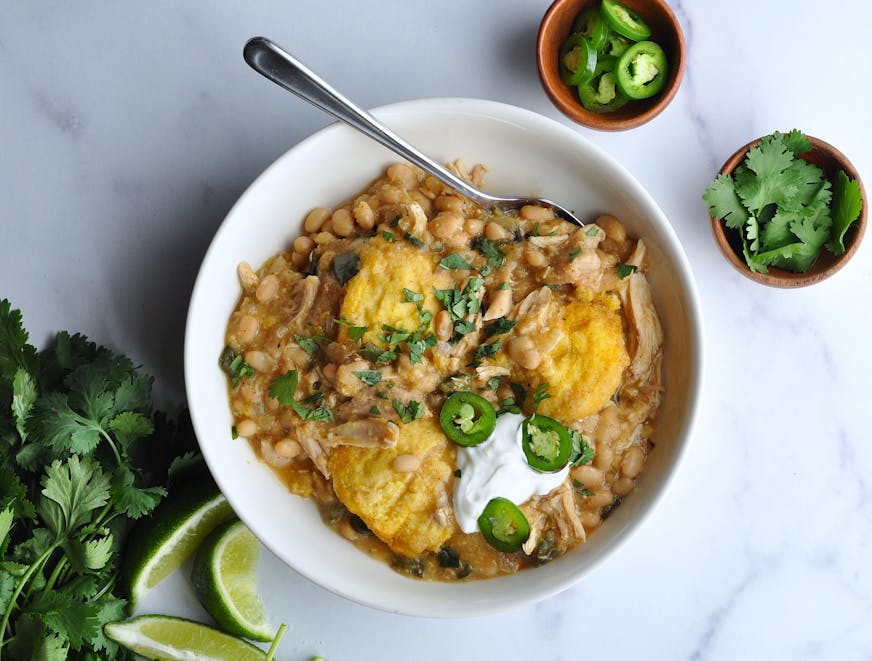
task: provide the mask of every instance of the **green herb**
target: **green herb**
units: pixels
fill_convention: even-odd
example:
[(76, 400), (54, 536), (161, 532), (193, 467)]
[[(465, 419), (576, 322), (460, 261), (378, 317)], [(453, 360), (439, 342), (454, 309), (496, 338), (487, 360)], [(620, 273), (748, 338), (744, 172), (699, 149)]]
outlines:
[(309, 262), (306, 273), (308, 275), (318, 275), (320, 259), (320, 252), (316, 247), (310, 254), (309, 258)]
[(459, 479), (462, 475), (461, 469), (455, 469), (455, 471), (453, 473), (454, 477)]
[(255, 372), (253, 368), (245, 362), (242, 356), (235, 353), (231, 347), (226, 346), (219, 357), (219, 367), (229, 376), (231, 383), (231, 387), (235, 388), (241, 378), (254, 376)]
[(509, 397), (504, 399), (499, 402), (500, 410), (501, 413), (510, 412), (510, 413), (521, 414), (522, 411), (515, 397)]
[(579, 495), (584, 498), (588, 498), (594, 495), (592, 491), (587, 488), (583, 486), (581, 482), (577, 480), (573, 480), (573, 487), (575, 492)]
[(533, 395), (533, 411), (537, 410), (540, 403), (545, 400), (553, 396), (546, 392), (550, 385), (549, 383), (542, 383), (536, 390)]
[(610, 504), (603, 508), (601, 515), (602, 520), (605, 520), (611, 516), (616, 508), (621, 505), (622, 499), (620, 496), (616, 496), (614, 500)]
[(422, 248), (426, 245), (422, 240), (406, 231), (404, 238), (414, 246), (418, 248)]
[(379, 391), (376, 396), (382, 399), (388, 399), (388, 397), (389, 397), (387, 393), (383, 391)]
[(812, 148), (807, 138), (796, 129), (786, 135), (776, 132), (761, 139), (759, 145), (751, 149), (731, 176), (720, 174), (708, 188), (703, 197), (713, 217), (724, 220), (726, 227), (738, 233), (746, 262), (752, 271), (766, 273), (770, 265), (798, 273), (807, 272), (824, 247), (837, 255), (844, 250), (844, 233), (863, 208), (858, 184), (850, 180), (844, 172), (837, 173), (835, 190), (820, 168), (797, 157)]
[(508, 283), (504, 281), (495, 289), (500, 290), (505, 290), (509, 288)]
[(486, 266), (480, 272), (485, 276), (502, 267), (506, 254), (493, 242), (483, 237), (478, 237), (473, 244), (473, 247), (481, 253), (486, 259)]
[(401, 218), (401, 216), (399, 215), (395, 215), (391, 220), (389, 224), (392, 228), (396, 228), (398, 225)]
[(577, 430), (569, 429), (570, 435), (572, 442), (572, 453), (570, 456), (570, 464), (573, 466), (579, 466), (589, 464), (592, 462), (594, 455), (594, 449), (587, 442)]
[(362, 370), (360, 371), (354, 371), (353, 374), (358, 377), (361, 381), (370, 386), (374, 386), (380, 382), (382, 378), (382, 372), (375, 370)]
[(297, 334), (293, 335), (295, 341), (307, 354), (311, 355), (316, 353), (320, 350), (320, 346), (314, 339)]
[(360, 265), (360, 256), (353, 252), (336, 255), (333, 260), (333, 272), (341, 287), (359, 272)]
[(390, 232), (386, 230), (382, 231), (382, 236), (387, 242), (394, 243), (396, 240), (395, 235), (391, 232)]
[(414, 303), (419, 312), (423, 309), (421, 305), (424, 300), (423, 294), (417, 293), (407, 288), (403, 288), (402, 302), (407, 302)]
[(375, 415), (379, 415), (381, 412), (378, 406), (372, 406), (369, 411), (371, 415), (372, 414)]
[(466, 259), (458, 253), (454, 252), (442, 259), (438, 265), (442, 268), (452, 270), (470, 270), (473, 268)]
[(475, 350), (473, 358), (473, 366), (477, 366), (485, 358), (492, 358), (497, 354), (501, 347), (501, 340), (496, 340), (496, 341), (480, 345)]
[(486, 383), (486, 388), (495, 392), (499, 386), (501, 382), (503, 377), (499, 376), (495, 376), (488, 379)]
[(475, 331), (476, 329), (475, 325), (468, 321), (459, 321), (454, 324), (454, 331), (457, 335), (462, 336), (466, 335)]
[(631, 265), (622, 263), (618, 263), (616, 266), (617, 273), (620, 279), (625, 279), (633, 273), (637, 271), (638, 267), (635, 265)]
[(844, 171), (840, 170), (837, 174), (834, 188), (833, 211), (833, 227), (832, 238), (826, 248), (836, 255), (840, 255), (845, 252), (844, 237), (849, 227), (860, 215), (863, 203), (859, 184), (856, 180), (850, 180)]
[[(193, 457), (194, 438), (183, 435), (152, 409), (152, 378), (139, 374), (130, 360), (75, 334), (59, 333), (51, 347), (39, 353), (30, 344), (19, 313), (4, 299), (0, 303), (0, 653), (11, 659), (130, 658), (103, 634), (103, 624), (124, 618), (127, 603), (116, 587), (122, 546), (133, 520), (148, 516), (165, 495), (168, 478)], [(221, 367), (228, 370), (236, 356), (224, 356)]]
[(238, 431), (236, 425), (232, 425), (231, 430), (231, 436), (232, 440), (236, 440), (239, 436)]
[(360, 341), (368, 330), (368, 326), (356, 326), (344, 319), (333, 319), (333, 322), (339, 325), (347, 326), (349, 338), (355, 341)]
[[(320, 392), (312, 395), (301, 403), (295, 402), (295, 394), (298, 386), (299, 378), (297, 370), (290, 370), (285, 374), (275, 379), (268, 389), (269, 396), (277, 400), (281, 406), (291, 406), (304, 421), (330, 421), (334, 420), (332, 410), (319, 404), (323, 399), (323, 394), (319, 399)], [(305, 403), (312, 404), (318, 404), (317, 406), (304, 406)]]
[(591, 227), (586, 231), (586, 235), (590, 237), (598, 236), (600, 229), (595, 225)]
[(361, 356), (370, 362), (375, 363), (389, 363), (396, 359), (398, 356), (397, 352), (389, 350), (384, 350), (376, 345), (370, 343), (366, 343), (360, 352)]
[(424, 413), (423, 405), (419, 401), (411, 400), (408, 404), (404, 404), (397, 399), (393, 399), (391, 404), (404, 424), (408, 424), (422, 417)]
[(495, 335), (508, 333), (518, 322), (510, 320), (503, 317), (503, 318), (498, 319), (484, 327), (485, 336), (489, 338)]
[(582, 252), (582, 247), (578, 246), (569, 251), (569, 262), (572, 263), (577, 256)]

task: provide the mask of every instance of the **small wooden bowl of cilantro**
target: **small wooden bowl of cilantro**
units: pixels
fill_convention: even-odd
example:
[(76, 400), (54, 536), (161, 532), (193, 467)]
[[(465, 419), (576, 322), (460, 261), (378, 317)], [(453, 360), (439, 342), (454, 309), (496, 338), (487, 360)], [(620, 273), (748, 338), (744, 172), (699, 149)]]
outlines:
[(703, 196), (709, 209), (712, 232), (724, 256), (739, 272), (758, 283), (781, 288), (796, 288), (815, 284), (835, 274), (854, 256), (865, 232), (867, 213), (865, 190), (856, 170), (849, 160), (832, 145), (795, 129), (785, 134), (776, 132), (753, 141), (736, 151), (726, 162)]

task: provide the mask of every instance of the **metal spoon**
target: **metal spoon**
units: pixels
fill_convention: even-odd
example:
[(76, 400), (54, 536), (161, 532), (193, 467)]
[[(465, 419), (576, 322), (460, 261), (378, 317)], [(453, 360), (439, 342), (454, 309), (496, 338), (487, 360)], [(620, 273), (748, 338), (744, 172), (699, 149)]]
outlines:
[(249, 40), (244, 48), (244, 59), (253, 69), (275, 83), (358, 130), (404, 158), (487, 210), (515, 211), (528, 204), (552, 207), (557, 216), (581, 226), (585, 225), (567, 209), (547, 199), (530, 197), (503, 197), (487, 194), (464, 181), (402, 139), (368, 113), (356, 106), (287, 52), (265, 37), (256, 37)]

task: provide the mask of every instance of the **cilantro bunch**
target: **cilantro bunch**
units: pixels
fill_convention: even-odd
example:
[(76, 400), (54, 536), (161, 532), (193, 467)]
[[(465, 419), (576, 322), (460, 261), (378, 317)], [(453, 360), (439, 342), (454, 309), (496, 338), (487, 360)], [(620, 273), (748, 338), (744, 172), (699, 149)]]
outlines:
[(845, 252), (844, 238), (847, 230), (860, 214), (862, 203), (859, 184), (841, 170), (836, 174), (835, 182), (831, 182), (820, 168), (798, 157), (813, 148), (806, 135), (795, 129), (785, 135), (778, 132), (762, 138), (758, 146), (750, 149), (743, 163), (730, 175), (719, 174), (703, 195), (712, 217), (724, 220), (727, 227), (739, 233), (744, 257), (751, 271), (766, 273), (770, 265), (797, 273), (807, 272), (824, 248), (838, 256)]
[(194, 458), (193, 452), (177, 458), (169, 449), (181, 447), (166, 421), (153, 413), (151, 397), (152, 378), (138, 374), (131, 361), (91, 342), (81, 335), (58, 334), (53, 346), (40, 354), (29, 342), (19, 313), (5, 300), (0, 301), (0, 659), (64, 659), (129, 658), (129, 654), (103, 635), (103, 624), (124, 617), (127, 604), (117, 584), (121, 548), (130, 522), (149, 514), (163, 497), (169, 472)]

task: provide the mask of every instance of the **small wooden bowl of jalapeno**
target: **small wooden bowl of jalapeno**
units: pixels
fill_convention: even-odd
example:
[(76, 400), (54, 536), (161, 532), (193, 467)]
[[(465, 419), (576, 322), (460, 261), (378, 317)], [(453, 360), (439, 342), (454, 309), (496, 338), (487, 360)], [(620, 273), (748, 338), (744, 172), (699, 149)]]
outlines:
[(652, 120), (668, 105), (678, 90), (685, 67), (685, 42), (679, 22), (665, 0), (555, 0), (547, 12), (540, 26), (537, 45), (537, 56), (540, 79), (547, 94), (558, 109), (575, 122), (598, 130), (615, 131), (633, 128)]

